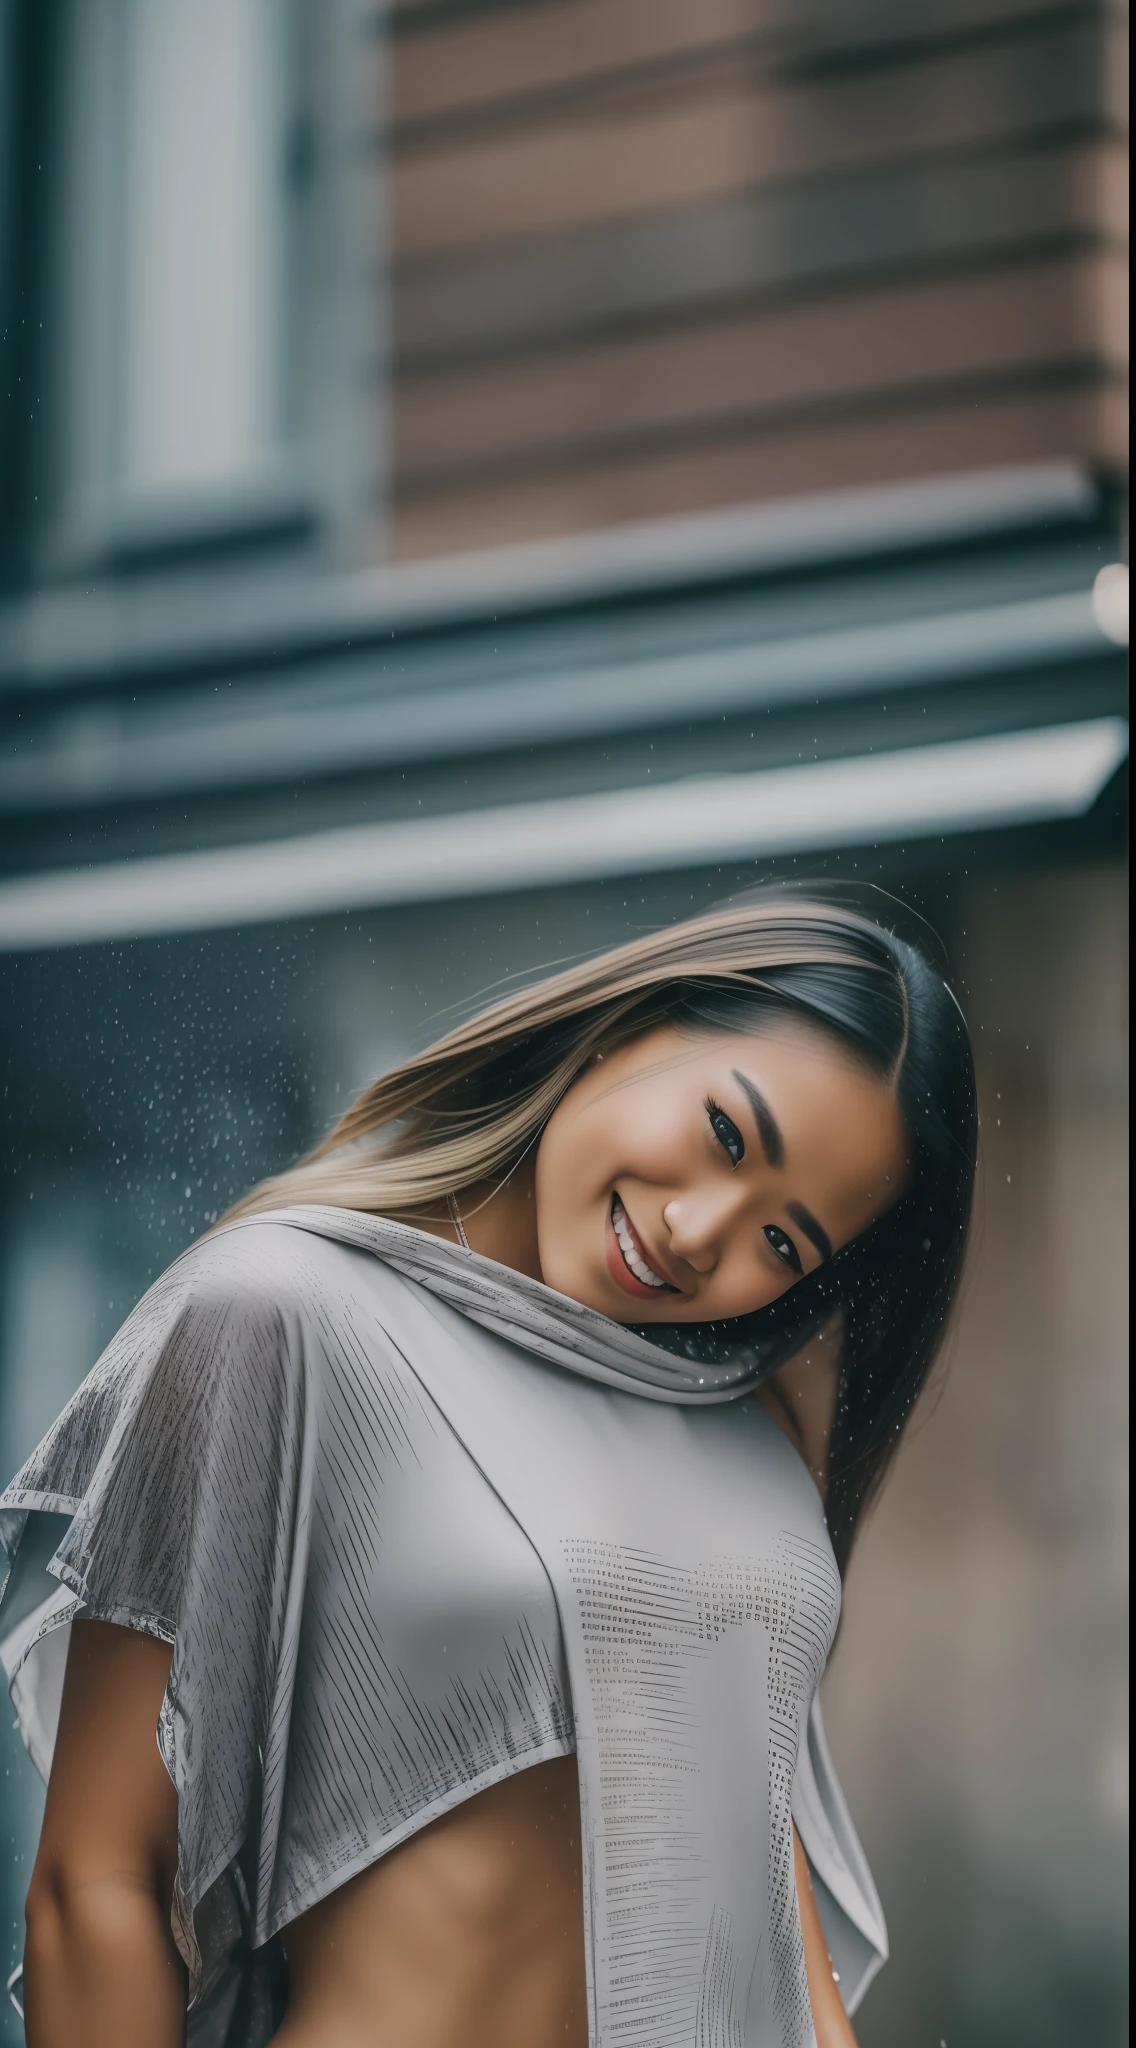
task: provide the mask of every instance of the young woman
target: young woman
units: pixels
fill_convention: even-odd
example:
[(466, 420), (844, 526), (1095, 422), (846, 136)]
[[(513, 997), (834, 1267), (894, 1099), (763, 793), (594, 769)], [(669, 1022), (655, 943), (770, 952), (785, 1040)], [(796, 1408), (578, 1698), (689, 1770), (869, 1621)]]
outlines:
[(959, 1278), (975, 1168), (976, 1106), (966, 1026), (942, 978), (916, 950), (849, 909), (769, 892), (625, 946), (503, 1000), (368, 1089), (309, 1160), (258, 1189), (154, 1286), (0, 1502), (12, 1569), (0, 1622), (15, 1704), (49, 1794), (26, 1916), (25, 1997), (30, 2048), (280, 2044), (285, 2048), (848, 2048), (850, 2011), (887, 1950), (879, 1904), (825, 1748), (816, 1691), (838, 1620), (840, 1572), (937, 1349)]

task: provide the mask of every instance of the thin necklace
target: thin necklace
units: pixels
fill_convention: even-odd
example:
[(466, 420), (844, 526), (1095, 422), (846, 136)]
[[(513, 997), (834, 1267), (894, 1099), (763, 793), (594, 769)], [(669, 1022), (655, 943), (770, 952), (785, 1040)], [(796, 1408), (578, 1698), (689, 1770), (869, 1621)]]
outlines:
[(471, 1249), (455, 1196), (450, 1192), (446, 1198), (449, 1213), (461, 1245), (468, 1253)]

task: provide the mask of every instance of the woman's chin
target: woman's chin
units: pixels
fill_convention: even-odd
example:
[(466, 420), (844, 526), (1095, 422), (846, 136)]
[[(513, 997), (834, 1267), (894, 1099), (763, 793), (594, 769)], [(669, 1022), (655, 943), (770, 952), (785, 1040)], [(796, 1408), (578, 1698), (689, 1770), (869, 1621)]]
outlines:
[(657, 1301), (653, 1298), (634, 1298), (618, 1285), (606, 1267), (597, 1272), (594, 1267), (570, 1266), (566, 1262), (561, 1266), (553, 1264), (551, 1272), (544, 1268), (544, 1283), (569, 1299), (617, 1323), (632, 1325), (649, 1320), (667, 1320), (657, 1314)]

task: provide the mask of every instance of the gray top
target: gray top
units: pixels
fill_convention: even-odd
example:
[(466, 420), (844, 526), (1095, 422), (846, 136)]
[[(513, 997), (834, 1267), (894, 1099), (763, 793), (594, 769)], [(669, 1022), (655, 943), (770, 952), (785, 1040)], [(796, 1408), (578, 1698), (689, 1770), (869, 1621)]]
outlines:
[(26, 1743), (41, 1773), (49, 1769), (70, 1620), (77, 1610), (154, 1633), (175, 1646), (157, 1740), (178, 1794), (179, 1868), (173, 1920), (191, 1975), (190, 2041), (252, 2048), (269, 2039), (283, 1997), (277, 1936), (291, 1919), (442, 1812), (519, 1768), (575, 1749), (579, 1762), (590, 2041), (602, 2048), (808, 2048), (813, 2040), (792, 1871), (791, 1814), (812, 1864), (821, 1916), (850, 2010), (887, 1952), (880, 1905), (827, 1756), (816, 1693), (839, 1613), (839, 1584), (816, 1487), (739, 1372), (695, 1366), (510, 1270), (402, 1225), (334, 1208), (306, 1208), (233, 1224), (190, 1249), (149, 1291), (0, 1502), (0, 1537), (14, 1562), (0, 1613), (0, 1647)]

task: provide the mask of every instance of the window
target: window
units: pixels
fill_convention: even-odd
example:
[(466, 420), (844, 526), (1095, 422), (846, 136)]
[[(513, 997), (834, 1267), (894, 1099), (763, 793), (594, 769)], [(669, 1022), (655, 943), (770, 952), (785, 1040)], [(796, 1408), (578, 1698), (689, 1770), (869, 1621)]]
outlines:
[(97, 560), (306, 524), (328, 507), (328, 477), (314, 456), (312, 390), (336, 384), (327, 337), (343, 338), (337, 298), (350, 280), (354, 305), (365, 255), (342, 215), (343, 165), (355, 127), (352, 108), (325, 87), (342, 77), (343, 10), (315, 10), (292, 0), (62, 0), (50, 130), (55, 139), (52, 245), (57, 252), (46, 296), (46, 441), (37, 464), (46, 500), (43, 570), (73, 571)]
[(129, 494), (240, 486), (263, 474), (282, 440), (281, 367), (284, 139), (278, 29), (283, 11), (267, 0), (125, 0), (126, 49), (122, 77), (122, 240), (118, 478)]

